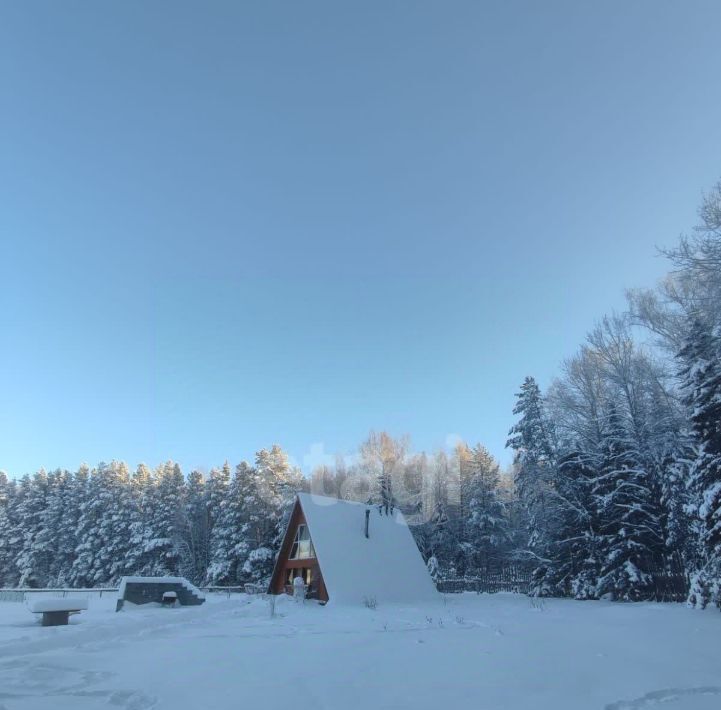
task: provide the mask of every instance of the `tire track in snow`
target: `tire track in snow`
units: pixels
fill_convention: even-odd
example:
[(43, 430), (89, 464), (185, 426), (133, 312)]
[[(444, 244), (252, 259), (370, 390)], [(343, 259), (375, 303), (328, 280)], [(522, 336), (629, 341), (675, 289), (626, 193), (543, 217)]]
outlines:
[[(100, 620), (92, 617), (83, 618), (80, 623), (72, 623), (68, 626), (45, 629), (41, 635), (28, 635), (9, 640), (0, 647), (0, 664), (6, 658), (41, 654), (71, 648), (81, 651), (84, 646), (99, 643), (105, 644), (110, 636), (114, 641), (141, 640), (159, 635), (175, 629), (185, 630), (189, 627), (201, 625), (219, 616), (227, 616), (229, 610), (227, 606), (221, 603), (205, 609), (201, 607), (189, 607), (190, 613), (167, 615), (167, 610), (158, 610), (158, 616), (149, 614), (143, 610), (121, 613), (124, 617)], [(40, 624), (36, 626), (29, 625), (29, 629), (40, 630)], [(199, 608), (202, 613), (191, 613)]]
[[(25, 701), (41, 699), (52, 701), (52, 706), (58, 706), (58, 701), (64, 698), (71, 699), (72, 707), (82, 700), (104, 699), (107, 704), (126, 710), (151, 710), (157, 703), (157, 699), (140, 691), (112, 688), (95, 690), (92, 686), (109, 681), (118, 674), (107, 671), (88, 671), (45, 661), (31, 661), (7, 662), (0, 667), (0, 701), (17, 701), (24, 705)], [(7, 707), (0, 704), (0, 710)]]
[(71, 649), (80, 652), (106, 649), (110, 637), (114, 646), (154, 639), (161, 635), (172, 635), (174, 631), (201, 627), (210, 620), (228, 613), (227, 606), (220, 604), (201, 613), (167, 615), (163, 612), (156, 614), (129, 614), (107, 620), (101, 620), (90, 617), (79, 623), (55, 629), (42, 629), (38, 626), (33, 630), (38, 632), (12, 639), (0, 647), (0, 710), (8, 710), (17, 706), (25, 707), (29, 701), (35, 708), (39, 699), (43, 707), (95, 708), (100, 703), (123, 710), (150, 710), (157, 706), (158, 699), (139, 690), (124, 687), (116, 672), (104, 671), (93, 671), (57, 662), (57, 654)]

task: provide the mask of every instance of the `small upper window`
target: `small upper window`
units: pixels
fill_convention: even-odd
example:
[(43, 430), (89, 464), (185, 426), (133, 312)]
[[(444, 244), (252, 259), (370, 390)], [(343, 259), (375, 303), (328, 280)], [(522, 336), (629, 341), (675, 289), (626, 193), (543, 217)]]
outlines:
[(304, 559), (315, 558), (315, 553), (308, 529), (307, 525), (301, 523), (297, 530), (290, 554), (289, 559)]

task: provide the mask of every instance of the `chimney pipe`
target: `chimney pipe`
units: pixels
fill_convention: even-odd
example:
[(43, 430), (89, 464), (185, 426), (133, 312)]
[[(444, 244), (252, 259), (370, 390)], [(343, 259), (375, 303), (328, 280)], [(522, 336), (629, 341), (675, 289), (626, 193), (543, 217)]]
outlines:
[(370, 510), (366, 508), (365, 515), (365, 537), (369, 539), (369, 526)]

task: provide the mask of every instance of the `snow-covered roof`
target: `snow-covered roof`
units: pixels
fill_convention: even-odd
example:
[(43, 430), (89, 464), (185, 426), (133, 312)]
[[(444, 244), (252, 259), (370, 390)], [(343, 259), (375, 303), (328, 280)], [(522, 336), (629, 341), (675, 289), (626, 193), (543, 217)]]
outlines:
[[(379, 513), (378, 507), (311, 494), (299, 493), (298, 499), (307, 522), (324, 582), (331, 602), (362, 603), (365, 598), (374, 598), (378, 602), (412, 602), (437, 600), (438, 594), (411, 533), (402, 514), (397, 509), (391, 516)], [(370, 508), (369, 537), (365, 538), (365, 512)]]

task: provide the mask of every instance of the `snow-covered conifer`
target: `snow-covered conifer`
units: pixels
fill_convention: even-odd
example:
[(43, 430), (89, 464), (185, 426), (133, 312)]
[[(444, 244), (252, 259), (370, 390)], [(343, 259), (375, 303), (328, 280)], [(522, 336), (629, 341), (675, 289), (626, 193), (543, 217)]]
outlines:
[(181, 533), (180, 538), (181, 574), (195, 584), (202, 584), (206, 577), (209, 563), (210, 545), (210, 524), (207, 493), (205, 479), (201, 471), (194, 470), (189, 474), (186, 486), (186, 499), (181, 522)]
[(695, 572), (690, 601), (702, 607), (712, 602), (721, 609), (721, 361), (721, 338), (718, 332), (698, 320), (692, 328), (688, 339), (679, 355), (682, 364), (681, 375), (684, 394), (690, 411), (691, 429), (696, 451), (689, 473), (690, 486), (695, 498), (695, 508), (701, 528), (701, 567)]
[(553, 437), (551, 433), (550, 422), (546, 415), (540, 390), (534, 378), (527, 376), (517, 396), (517, 401), (512, 413), (520, 417), (517, 423), (511, 428), (506, 446), (514, 449), (515, 483), (520, 503), (526, 511), (528, 530), (528, 539), (529, 551), (542, 566), (548, 558), (548, 549), (552, 536), (549, 529), (553, 523), (550, 516), (551, 508), (549, 497), (549, 489), (553, 486), (554, 464)]
[(16, 491), (17, 487), (15, 481), (9, 480), (5, 472), (0, 471), (0, 541), (3, 541), (0, 545), (0, 586), (14, 586), (17, 581), (18, 575), (15, 563), (19, 550), (13, 543), (17, 536), (13, 519), (13, 513), (16, 501)]
[(21, 543), (15, 562), (19, 575), (18, 586), (40, 587), (44, 585), (48, 576), (49, 565), (48, 550), (42, 539), (44, 514), (48, 489), (48, 476), (42, 469), (31, 478), (28, 474), (21, 479), (15, 511), (17, 524)]
[(185, 503), (185, 480), (179, 465), (170, 460), (157, 468), (151, 495), (152, 502), (148, 524), (149, 534), (143, 552), (148, 555), (151, 563), (150, 568), (145, 573), (154, 576), (178, 575), (180, 561), (180, 546), (177, 539), (182, 536), (182, 515)]
[(509, 540), (508, 520), (505, 505), (499, 494), (499, 465), (480, 443), (472, 450), (470, 461), (470, 474), (464, 486), (467, 499), (468, 518), (465, 527), (465, 541), (472, 551), (472, 565), (474, 569), (486, 572), (500, 568)]
[(598, 586), (599, 597), (609, 593), (614, 599), (634, 600), (654, 598), (653, 572), (663, 567), (659, 553), (664, 544), (660, 513), (650, 486), (650, 476), (639, 453), (625, 427), (616, 407), (611, 403), (604, 433), (601, 468), (595, 482), (593, 492), (601, 520), (600, 538), (601, 558)]

